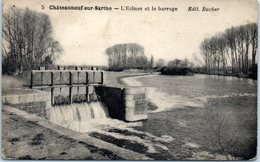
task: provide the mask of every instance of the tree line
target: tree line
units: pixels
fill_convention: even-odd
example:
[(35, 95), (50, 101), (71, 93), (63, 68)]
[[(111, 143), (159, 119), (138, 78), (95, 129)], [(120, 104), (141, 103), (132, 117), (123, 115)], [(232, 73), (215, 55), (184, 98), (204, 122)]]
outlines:
[(129, 43), (127, 44), (117, 44), (113, 46), (106, 49), (106, 53), (108, 56), (108, 64), (109, 70), (120, 71), (126, 69), (145, 69), (151, 67), (154, 61), (152, 56), (149, 62), (148, 58), (145, 56), (144, 51), (144, 47), (138, 44), (134, 43)]
[(13, 74), (12, 73), (22, 72), (26, 70), (36, 69), (37, 67), (52, 64), (55, 59), (60, 55), (61, 55), (62, 49), (58, 41), (53, 39), (52, 34), (53, 29), (50, 20), (49, 16), (45, 14), (36, 12), (29, 9), (21, 9), (14, 7), (10, 7), (7, 12), (3, 14), (3, 28), (2, 57), (2, 61), (3, 73)]
[(258, 37), (257, 24), (255, 23), (248, 24), (230, 28), (221, 33), (219, 33), (214, 36), (203, 41), (200, 46), (201, 54), (203, 57), (205, 64), (205, 70), (207, 74), (212, 74), (233, 75), (239, 76), (244, 75), (248, 75), (253, 72), (256, 76), (256, 61), (257, 45)]

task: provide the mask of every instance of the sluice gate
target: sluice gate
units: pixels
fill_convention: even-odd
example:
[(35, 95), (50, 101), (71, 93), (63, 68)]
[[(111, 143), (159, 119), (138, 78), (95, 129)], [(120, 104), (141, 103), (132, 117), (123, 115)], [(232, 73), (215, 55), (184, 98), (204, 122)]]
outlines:
[(33, 89), (50, 90), (51, 92), (51, 103), (53, 106), (58, 105), (69, 104), (81, 102), (88, 102), (96, 100), (94, 91), (96, 86), (103, 85), (103, 71), (93, 70), (31, 70), (31, 83), (30, 87)]
[[(111, 87), (105, 86), (104, 71), (98, 70), (82, 70), (81, 68), (77, 68), (74, 70), (67, 70), (63, 69), (55, 70), (47, 70), (43, 69), (31, 71), (31, 81), (30, 86), (32, 89), (45, 90), (41, 92), (49, 94), (49, 96), (43, 97), (49, 99), (48, 103), (45, 109), (47, 118), (50, 119), (51, 113), (56, 112), (55, 108), (60, 109), (63, 115), (65, 110), (73, 112), (74, 108), (61, 109), (60, 106), (64, 106), (68, 105), (82, 107), (77, 104), (83, 104), (86, 108), (88, 107), (94, 112), (101, 112), (95, 110), (98, 110), (89, 104), (94, 103), (92, 102), (98, 103), (97, 102), (104, 106), (106, 110), (109, 117), (130, 122), (133, 121), (146, 120), (148, 117), (147, 113), (148, 105), (146, 90), (144, 87), (127, 87), (123, 88), (115, 87)], [(75, 110), (77, 120), (84, 118), (84, 114), (80, 113), (84, 111), (78, 111), (80, 108), (76, 108)], [(85, 105), (87, 104), (91, 106)]]

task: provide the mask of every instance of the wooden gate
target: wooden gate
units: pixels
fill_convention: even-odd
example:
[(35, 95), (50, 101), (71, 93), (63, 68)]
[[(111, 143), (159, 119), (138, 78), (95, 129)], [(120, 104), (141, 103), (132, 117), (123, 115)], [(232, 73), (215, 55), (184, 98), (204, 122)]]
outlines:
[(59, 104), (70, 104), (74, 102), (78, 102), (83, 101), (90, 102), (90, 96), (94, 90), (93, 86), (103, 85), (103, 75), (104, 75), (103, 71), (97, 70), (31, 70), (31, 82), (30, 87), (32, 88), (50, 90), (51, 92), (51, 99), (52, 105), (59, 105), (58, 100), (63, 100), (65, 101)]

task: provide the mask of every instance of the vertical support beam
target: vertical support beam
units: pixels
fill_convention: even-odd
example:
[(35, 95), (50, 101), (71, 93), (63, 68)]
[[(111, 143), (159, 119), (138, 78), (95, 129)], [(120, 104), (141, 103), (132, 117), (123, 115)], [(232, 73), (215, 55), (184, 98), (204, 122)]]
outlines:
[(51, 104), (53, 107), (54, 103), (54, 86), (53, 88), (54, 82), (54, 75), (52, 71), (51, 74)]
[(70, 103), (72, 104), (73, 100), (72, 102), (72, 95), (73, 81), (73, 74), (70, 70), (69, 75), (70, 73), (70, 81), (69, 94)]
[(79, 84), (79, 78), (80, 72), (77, 72), (77, 84)]
[(73, 102), (72, 88), (74, 87), (70, 86), (69, 89), (69, 94), (70, 104), (74, 103)]
[(93, 84), (95, 84), (95, 71), (93, 71)]
[(89, 86), (86, 86), (86, 99), (88, 103), (90, 101), (89, 96)]
[(33, 87), (34, 81), (33, 83), (34, 77), (34, 73), (35, 72), (31, 71), (31, 88), (33, 88)]
[(54, 100), (54, 87), (51, 87), (51, 105), (53, 106), (55, 101)]
[(89, 83), (89, 76), (87, 71), (86, 73), (86, 85), (90, 84)]
[(89, 92), (88, 88), (89, 82), (89, 76), (87, 71), (86, 74), (86, 99), (88, 103), (89, 101)]
[(60, 83), (58, 84), (64, 84), (62, 83), (63, 81), (62, 72), (60, 70)]
[[(41, 86), (43, 86), (43, 72), (41, 70), (40, 74), (41, 72)], [(42, 87), (41, 90), (43, 90)]]
[(101, 71), (101, 83), (102, 85), (104, 83), (103, 78), (104, 80), (103, 75), (103, 71)]
[(51, 86), (55, 85), (54, 84), (54, 74), (52, 70), (51, 72)]

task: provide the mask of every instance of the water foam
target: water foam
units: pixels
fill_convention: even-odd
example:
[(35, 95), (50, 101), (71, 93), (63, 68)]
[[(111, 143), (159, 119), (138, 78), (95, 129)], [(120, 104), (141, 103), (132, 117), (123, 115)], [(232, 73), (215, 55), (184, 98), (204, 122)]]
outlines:
[[(67, 105), (52, 107), (50, 110), (50, 120), (51, 122), (69, 129), (82, 133), (89, 133), (96, 132), (119, 139), (122, 139), (130, 141), (141, 144), (147, 148), (147, 153), (157, 153), (156, 146), (166, 151), (170, 150), (163, 144), (172, 142), (174, 139), (170, 136), (164, 135), (160, 137), (152, 135), (151, 133), (139, 131), (134, 129), (133, 127), (142, 126), (142, 122), (126, 123), (117, 119), (113, 119), (109, 118), (106, 107), (102, 103), (98, 102), (94, 102), (90, 103), (86, 103)], [(112, 132), (110, 131), (111, 129), (124, 130), (130, 133), (130, 135), (128, 134)]]
[(100, 102), (93, 102), (89, 104), (87, 103), (86, 103), (67, 105), (51, 107), (50, 110), (50, 120), (51, 122), (64, 127), (67, 128), (80, 132), (87, 132), (93, 129), (91, 124), (89, 123), (96, 123), (100, 120), (105, 119), (108, 117), (107, 108)]
[(199, 97), (195, 97), (198, 99), (205, 102), (209, 100), (207, 99), (221, 99), (225, 98), (240, 97), (254, 97), (258, 96), (254, 93), (228, 93), (230, 94), (218, 95), (207, 95)]
[[(167, 111), (180, 108), (191, 107), (200, 108), (204, 108), (206, 103), (207, 103), (208, 99), (220, 98), (241, 97), (256, 97), (256, 93), (232, 93), (221, 95), (206, 95), (201, 97), (197, 97), (189, 98), (188, 97), (175, 94), (170, 95), (165, 92), (161, 91), (157, 88), (153, 87), (147, 87), (147, 96), (148, 100), (154, 104), (159, 108), (148, 112), (153, 113)], [(147, 75), (143, 76), (137, 76), (133, 77), (123, 78), (122, 81), (126, 86), (143, 86), (142, 83), (137, 80), (138, 78), (156, 76), (154, 75)]]
[[(199, 102), (200, 101), (190, 99), (183, 96), (177, 95), (170, 95), (164, 92), (163, 92), (156, 88), (152, 87), (147, 87), (147, 97), (149, 101), (155, 104), (158, 108), (158, 109), (152, 111), (148, 111), (152, 113), (166, 111), (173, 109), (187, 107), (201, 107), (204, 105)], [(138, 78), (156, 76), (154, 75), (147, 75), (143, 76), (137, 76), (133, 77), (123, 78), (122, 81), (126, 86), (142, 86), (142, 83), (137, 80)]]

